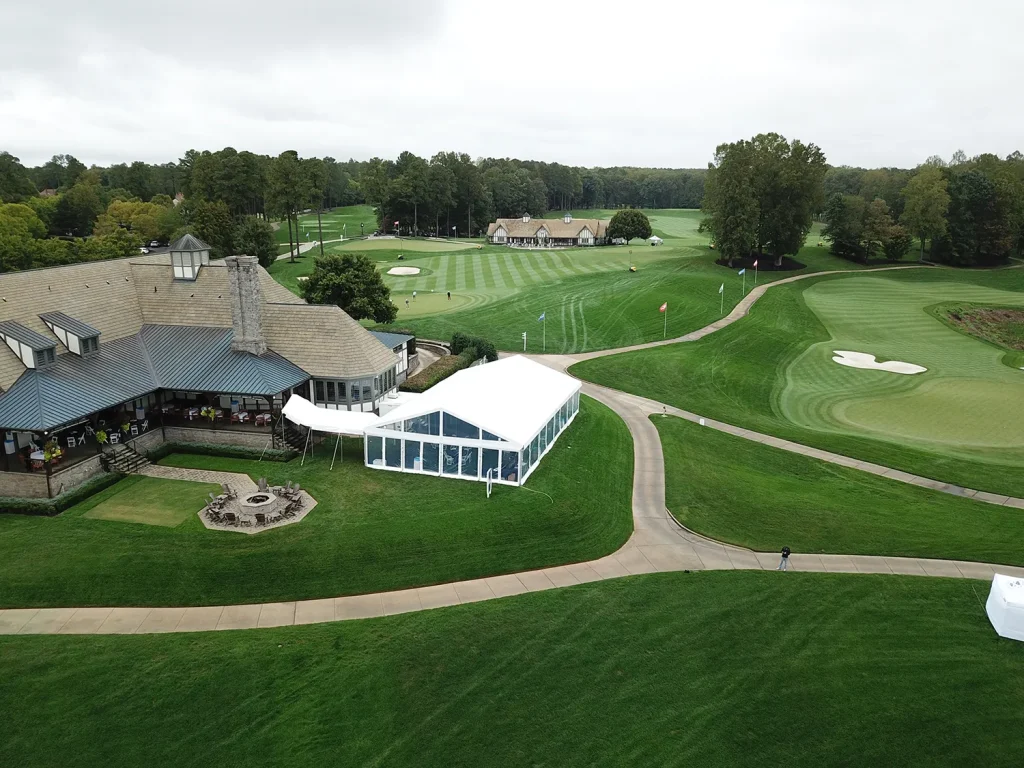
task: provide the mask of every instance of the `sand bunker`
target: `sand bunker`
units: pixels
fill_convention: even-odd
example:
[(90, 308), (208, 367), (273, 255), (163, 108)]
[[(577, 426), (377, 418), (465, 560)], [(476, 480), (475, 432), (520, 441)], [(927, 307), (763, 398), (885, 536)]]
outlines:
[(832, 359), (836, 363), (849, 367), (861, 369), (876, 370), (909, 375), (925, 372), (927, 369), (921, 366), (899, 361), (877, 362), (874, 355), (857, 352), (836, 350)]
[(407, 267), (404, 266), (400, 267), (394, 267), (388, 270), (387, 274), (402, 276), (408, 276), (420, 274), (420, 269), (416, 267)]

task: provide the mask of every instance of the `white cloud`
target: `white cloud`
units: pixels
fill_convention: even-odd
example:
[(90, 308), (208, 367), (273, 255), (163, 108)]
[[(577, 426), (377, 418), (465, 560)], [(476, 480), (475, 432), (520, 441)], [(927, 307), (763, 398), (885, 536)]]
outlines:
[(33, 165), (66, 151), (89, 163), (176, 160), (187, 148), (216, 149), (226, 146), (275, 154), (290, 147), (305, 155), (394, 157), (405, 148), (426, 156), (444, 150), (595, 165), (704, 166), (721, 142), (772, 130), (819, 144), (834, 164), (911, 166), (931, 154), (1007, 152), (1020, 148), (1024, 106), (1017, 81), (1024, 68), (1024, 49), (1017, 42), (1024, 6), (1014, 0), (980, 0), (958, 8), (925, 0), (775, 0), (721, 0), (717, 3), (526, 0), (511, 5), (464, 0), (276, 3), (183, 0), (164, 6), (98, 0), (87, 4), (56, 0), (47, 4), (0, 8), (0, 27), (10, 31), (0, 52), (0, 146)]

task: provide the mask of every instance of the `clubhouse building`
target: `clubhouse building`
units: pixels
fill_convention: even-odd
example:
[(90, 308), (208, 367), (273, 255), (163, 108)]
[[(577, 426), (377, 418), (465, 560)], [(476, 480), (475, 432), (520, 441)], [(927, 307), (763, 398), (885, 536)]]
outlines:
[(527, 214), (519, 218), (500, 218), (488, 225), (487, 238), (490, 243), (514, 246), (535, 247), (572, 247), (602, 245), (607, 241), (607, 221), (596, 219), (575, 219), (568, 213), (560, 219), (534, 219)]
[(337, 306), (309, 305), (273, 280), (253, 257), (241, 256), (210, 262), (208, 245), (188, 234), (172, 245), (169, 253), (0, 274), (0, 354), (0, 428), (4, 449), (0, 458), (0, 496), (52, 497), (123, 461), (135, 459), (162, 442), (228, 443), (262, 448), (296, 442), (279, 411), (293, 392), (320, 406), (340, 410), (373, 411), (407, 373), (412, 337), (369, 332)]

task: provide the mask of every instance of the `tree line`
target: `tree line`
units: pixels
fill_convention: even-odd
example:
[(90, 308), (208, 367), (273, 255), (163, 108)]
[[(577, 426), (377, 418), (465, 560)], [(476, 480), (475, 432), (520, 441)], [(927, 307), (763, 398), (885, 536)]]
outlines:
[(784, 258), (799, 252), (816, 218), (824, 222), (822, 233), (835, 255), (866, 263), (881, 256), (894, 261), (906, 256), (916, 237), (922, 258), (959, 266), (992, 266), (1024, 254), (1024, 157), (1017, 151), (1002, 159), (989, 153), (970, 158), (958, 151), (948, 163), (933, 156), (915, 169), (829, 167), (821, 148), (772, 133), (718, 146), (706, 175), (701, 230), (709, 234), (724, 258), (731, 266), (737, 259), (768, 255), (778, 267)]

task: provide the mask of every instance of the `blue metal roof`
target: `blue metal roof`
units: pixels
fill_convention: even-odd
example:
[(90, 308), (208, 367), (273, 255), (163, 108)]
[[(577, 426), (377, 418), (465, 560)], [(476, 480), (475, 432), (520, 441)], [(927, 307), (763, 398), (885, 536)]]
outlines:
[(0, 425), (7, 429), (34, 431), (48, 430), (160, 389), (258, 395), (275, 395), (310, 378), (307, 373), (272, 351), (260, 357), (231, 350), (231, 329), (175, 326), (144, 326), (138, 335), (104, 343), (95, 354), (83, 358), (72, 354), (59, 355), (55, 364), (44, 369), (28, 369), (0, 399)]
[(81, 338), (95, 337), (100, 335), (100, 331), (81, 321), (77, 320), (62, 312), (48, 312), (39, 315), (40, 319), (49, 325), (60, 327), (69, 332)]
[(393, 350), (397, 347), (406, 343), (416, 337), (410, 335), (384, 332), (371, 330), (370, 333), (378, 339), (383, 344), (390, 349)]
[(30, 329), (18, 322), (13, 320), (0, 321), (0, 334), (16, 339), (36, 351), (56, 347), (56, 341), (48, 338)]

